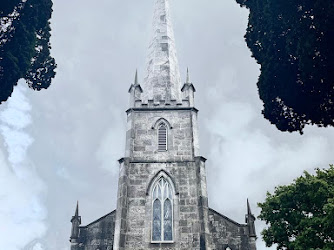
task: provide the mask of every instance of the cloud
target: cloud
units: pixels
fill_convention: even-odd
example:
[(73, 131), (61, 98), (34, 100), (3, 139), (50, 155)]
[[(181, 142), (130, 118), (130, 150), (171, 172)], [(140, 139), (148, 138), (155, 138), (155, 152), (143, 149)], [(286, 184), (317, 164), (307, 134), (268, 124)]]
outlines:
[(44, 235), (46, 228), (44, 221), (46, 217), (46, 212), (44, 207), (42, 204), (40, 195), (41, 193), (41, 187), (34, 181), (41, 182), (37, 179), (30, 179), (27, 183), (27, 180), (22, 181), (9, 167), (2, 151), (0, 151), (0, 201), (1, 205), (0, 212), (0, 219), (1, 223), (0, 232), (0, 249), (20, 250), (31, 241)]
[[(324, 167), (328, 166), (329, 161), (330, 149), (329, 139), (323, 136), (308, 134), (295, 141), (291, 141), (290, 134), (280, 135), (286, 138), (279, 142), (267, 131), (254, 126), (255, 121), (259, 118), (254, 109), (250, 104), (238, 102), (227, 102), (217, 108), (215, 115), (205, 121), (206, 130), (210, 131), (210, 143), (211, 147), (208, 164), (209, 168), (209, 193), (213, 206), (226, 215), (241, 222), (246, 211), (246, 199), (249, 198), (253, 203), (253, 210), (257, 216), (260, 211), (256, 206), (256, 202), (264, 201), (265, 195), (267, 191), (273, 191), (275, 186), (289, 184), (305, 170), (313, 172), (313, 169), (319, 166)], [(258, 223), (258, 233), (260, 233), (264, 227), (264, 223)], [(263, 246), (263, 241), (258, 243)]]
[(0, 228), (0, 248), (5, 249), (18, 250), (23, 248), (33, 240), (43, 236), (46, 231), (46, 225), (44, 221), (46, 219), (47, 213), (42, 200), (46, 189), (44, 184), (34, 169), (33, 165), (27, 155), (27, 151), (33, 142), (33, 138), (26, 131), (27, 127), (33, 123), (30, 115), (31, 107), (28, 100), (25, 96), (26, 88), (22, 86), (22, 82), (17, 86), (12, 96), (5, 104), (1, 106), (0, 115), (0, 132), (6, 148), (7, 154), (0, 148), (0, 201), (1, 205), (0, 212), (0, 220), (2, 225)]
[[(126, 117), (125, 111), (128, 107), (128, 89), (133, 80), (136, 67), (138, 67), (139, 79), (143, 79), (152, 18), (153, 1), (129, 1), (104, 0), (97, 3), (86, 0), (54, 1), (52, 21), (52, 53), (58, 64), (57, 75), (49, 89), (41, 92), (24, 91), (13, 109), (6, 115), (8, 103), (0, 106), (1, 116), (0, 133), (7, 144), (1, 148), (9, 172), (3, 178), (13, 183), (1, 182), (1, 192), (18, 196), (11, 209), (7, 206), (0, 208), (1, 218), (6, 218), (1, 209), (11, 212), (18, 203), (26, 210), (27, 203), (35, 197), (43, 212), (28, 212), (35, 215), (30, 220), (42, 225), (50, 225), (46, 236), (42, 237), (43, 247), (49, 250), (69, 249), (70, 219), (74, 212), (76, 200), (80, 200), (80, 210), (84, 226), (114, 209), (117, 198), (117, 187), (118, 159), (124, 156)], [(250, 198), (254, 212), (258, 214), (256, 203), (263, 200), (266, 190), (272, 190), (275, 185), (288, 183), (305, 169), (311, 170), (315, 167), (324, 167), (334, 159), (329, 149), (334, 147), (334, 131), (329, 129), (306, 129), (304, 136), (280, 133), (261, 116), (262, 104), (259, 100), (256, 86), (259, 70), (243, 38), (247, 27), (248, 11), (233, 1), (215, 0), (211, 1), (171, 0), (177, 51), (183, 78), (189, 65), (192, 80), (196, 88), (196, 107), (200, 109), (199, 117), (202, 153), (208, 159), (207, 168), (210, 205), (235, 220), (243, 222), (246, 209), (246, 197)], [(18, 225), (13, 217), (8, 218), (14, 226), (9, 232), (13, 232)], [(259, 238), (259, 249), (265, 249)], [(1, 204), (10, 204), (1, 197)], [(44, 234), (42, 228), (35, 236)], [(20, 201), (21, 197), (32, 199)], [(257, 224), (258, 233), (262, 226)], [(47, 194), (43, 185), (47, 184)]]
[(4, 140), (6, 146), (8, 150), (9, 157), (8, 158), (10, 163), (14, 165), (21, 163), (26, 159), (26, 154), (28, 147), (34, 142), (30, 135), (22, 130), (32, 123), (31, 117), (29, 113), (31, 110), (31, 106), (28, 101), (24, 94), (25, 94), (26, 89), (20, 85), (15, 88), (15, 92), (9, 101), (5, 104), (6, 108), (1, 111), (0, 116), (1, 125), (0, 126), (0, 130)]
[(117, 176), (119, 170), (117, 161), (124, 156), (125, 146), (125, 128), (121, 125), (126, 125), (122, 121), (121, 117), (123, 113), (116, 109), (111, 109), (110, 116), (113, 117), (113, 122), (110, 126), (101, 137), (100, 143), (95, 153), (95, 155), (99, 163), (101, 168), (111, 172), (113, 176)]
[(33, 248), (32, 250), (44, 250), (44, 249), (41, 243), (36, 243)]

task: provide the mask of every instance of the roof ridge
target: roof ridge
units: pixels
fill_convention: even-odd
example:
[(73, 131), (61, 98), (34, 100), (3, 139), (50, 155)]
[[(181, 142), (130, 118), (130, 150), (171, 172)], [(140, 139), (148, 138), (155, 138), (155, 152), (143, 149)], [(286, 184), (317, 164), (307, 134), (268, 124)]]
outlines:
[(215, 213), (227, 220), (232, 223), (236, 225), (242, 227), (240, 226), (245, 227), (248, 225), (244, 224), (241, 224), (237, 222), (222, 214), (211, 208), (208, 209)]
[(86, 228), (102, 220), (110, 215), (111, 215), (116, 212), (116, 209), (111, 212), (103, 216), (96, 220), (85, 226), (80, 226), (80, 228)]

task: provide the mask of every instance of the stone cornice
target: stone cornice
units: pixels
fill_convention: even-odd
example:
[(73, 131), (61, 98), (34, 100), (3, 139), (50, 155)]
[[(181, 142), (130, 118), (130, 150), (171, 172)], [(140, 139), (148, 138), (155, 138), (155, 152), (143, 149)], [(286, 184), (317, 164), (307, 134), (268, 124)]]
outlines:
[(205, 157), (201, 156), (197, 156), (196, 155), (195, 160), (199, 160), (205, 163), (207, 160)]
[(127, 111), (126, 109), (126, 113), (134, 112), (149, 111), (178, 111), (182, 110), (189, 111), (199, 112), (199, 110), (194, 107), (155, 107), (157, 108), (149, 107), (138, 107), (134, 108), (129, 108)]
[(149, 160), (132, 160), (131, 158), (127, 157), (122, 158), (118, 160), (120, 164), (125, 163), (123, 162), (130, 163), (141, 163), (145, 164), (149, 163), (151, 164), (168, 163), (193, 163), (197, 161), (198, 160), (203, 161), (201, 162), (206, 162), (207, 159), (201, 156), (196, 156), (198, 157), (194, 157), (194, 160), (186, 160), (182, 161), (172, 160), (163, 161)]

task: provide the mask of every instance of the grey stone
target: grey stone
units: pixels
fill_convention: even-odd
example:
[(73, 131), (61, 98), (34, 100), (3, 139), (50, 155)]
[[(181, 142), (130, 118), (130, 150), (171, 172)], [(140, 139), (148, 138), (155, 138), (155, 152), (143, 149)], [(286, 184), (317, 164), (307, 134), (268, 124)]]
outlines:
[[(189, 81), (189, 76), (181, 92), (179, 71), (177, 63), (174, 40), (170, 17), (168, 0), (156, 0), (156, 6), (154, 20), (154, 35), (149, 52), (148, 73), (142, 90), (137, 78), (130, 88), (130, 107), (127, 111), (127, 125), (125, 157), (120, 160), (117, 206), (116, 210), (86, 226), (80, 226), (81, 219), (77, 212), (72, 220), (71, 250), (131, 250), (157, 249), (170, 250), (174, 249), (195, 250), (220, 250), (229, 247), (233, 250), (256, 250), (256, 237), (254, 223), (255, 218), (248, 207), (246, 224), (240, 224), (209, 208), (206, 179), (205, 157), (200, 157), (197, 119), (198, 111), (194, 106), (194, 96), (195, 88)], [(169, 202), (173, 204), (171, 212), (173, 242), (152, 242), (153, 221), (153, 191), (161, 177), (173, 188), (168, 189), (171, 194)], [(158, 126), (162, 121), (166, 123), (167, 151), (159, 151)], [(161, 214), (161, 218), (168, 222), (169, 215)], [(163, 135), (160, 139), (160, 143), (164, 142)], [(181, 97), (188, 101), (181, 102)], [(167, 192), (159, 195), (167, 195)]]

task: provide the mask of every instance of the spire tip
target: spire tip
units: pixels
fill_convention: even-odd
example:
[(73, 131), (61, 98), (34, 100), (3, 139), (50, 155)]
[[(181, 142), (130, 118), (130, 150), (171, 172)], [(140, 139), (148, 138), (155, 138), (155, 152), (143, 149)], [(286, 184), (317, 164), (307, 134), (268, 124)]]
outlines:
[(189, 69), (187, 66), (187, 74), (186, 83), (190, 83), (190, 78)]
[(247, 213), (248, 215), (252, 215), (251, 207), (250, 206), (249, 200), (247, 197)]
[(134, 84), (137, 85), (138, 85), (138, 70), (136, 69), (135, 77), (135, 81)]
[(79, 215), (79, 202), (77, 201), (76, 209), (75, 214), (76, 217), (80, 216)]

